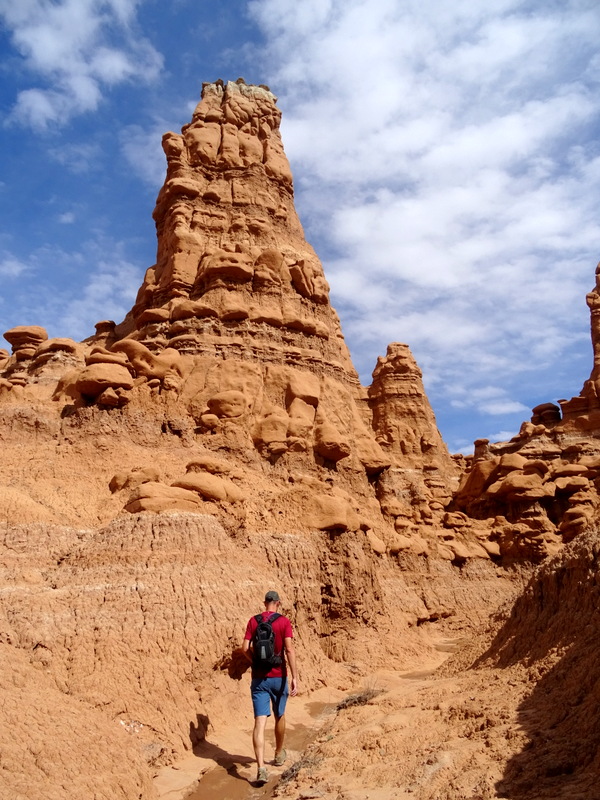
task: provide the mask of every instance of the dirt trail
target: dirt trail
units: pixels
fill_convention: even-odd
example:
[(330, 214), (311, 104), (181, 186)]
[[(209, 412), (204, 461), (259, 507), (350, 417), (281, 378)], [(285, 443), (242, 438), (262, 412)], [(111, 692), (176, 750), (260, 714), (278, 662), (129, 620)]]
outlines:
[[(187, 800), (238, 800), (270, 796), (272, 790), (277, 784), (281, 775), (299, 758), (307, 746), (317, 735), (325, 719), (335, 711), (336, 702), (314, 701), (314, 694), (311, 699), (301, 704), (302, 708), (292, 708), (290, 703), (287, 714), (286, 747), (288, 758), (286, 764), (281, 767), (274, 767), (271, 763), (272, 757), (267, 756), (267, 767), (270, 777), (268, 784), (259, 788), (251, 785), (257, 771), (251, 747), (251, 730), (246, 731), (248, 756), (236, 761), (234, 756), (224, 757), (217, 767), (207, 772), (202, 778), (196, 791)], [(267, 727), (267, 742), (266, 749), (269, 754), (272, 737), (272, 723)]]
[(256, 774), (256, 766), (252, 745), (252, 719), (250, 701), (248, 696), (248, 714), (240, 721), (239, 728), (233, 721), (231, 726), (213, 735), (209, 734), (206, 741), (197, 747), (194, 754), (172, 766), (162, 770), (155, 782), (161, 800), (236, 800), (268, 797), (284, 771), (297, 761), (306, 747), (317, 735), (324, 722), (334, 711), (337, 703), (345, 696), (340, 690), (324, 688), (314, 692), (289, 699), (286, 714), (287, 725), (286, 736), (287, 763), (281, 767), (275, 767), (270, 763), (274, 755), (273, 717), (268, 720), (266, 739), (266, 758), (270, 779), (268, 784), (260, 788), (254, 787), (252, 783)]
[[(239, 729), (233, 726), (207, 739), (190, 758), (164, 771), (156, 783), (162, 800), (257, 800), (261, 798), (270, 798), (283, 773), (302, 758), (304, 752), (312, 743), (328, 740), (327, 731), (334, 719), (337, 706), (349, 694), (335, 689), (324, 688), (289, 700), (287, 711), (286, 749), (289, 757), (283, 767), (272, 766), (274, 736), (272, 718), (267, 722), (266, 759), (270, 780), (264, 787), (257, 787), (253, 784), (256, 768), (252, 747), (252, 719), (250, 714), (243, 719)], [(435, 644), (439, 654), (409, 671), (397, 672), (390, 671), (374, 673), (362, 687), (357, 687), (350, 695), (360, 693), (361, 688), (390, 693), (397, 699), (405, 697), (409, 716), (416, 711), (411, 697), (417, 690), (435, 682), (432, 673), (456, 649), (457, 641), (444, 639)]]

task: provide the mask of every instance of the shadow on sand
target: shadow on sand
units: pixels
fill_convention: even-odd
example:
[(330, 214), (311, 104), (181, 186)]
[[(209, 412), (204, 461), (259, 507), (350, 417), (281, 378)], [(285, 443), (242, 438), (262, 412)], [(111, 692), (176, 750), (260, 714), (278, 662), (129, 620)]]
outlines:
[(226, 771), (231, 778), (235, 778), (248, 783), (247, 776), (239, 774), (238, 767), (251, 763), (255, 760), (247, 755), (233, 754), (210, 742), (205, 738), (210, 722), (207, 716), (198, 714), (197, 717), (197, 724), (190, 723), (190, 739), (193, 744), (193, 750), (194, 754), (200, 757), (213, 760), (219, 766)]
[(599, 796), (600, 760), (598, 750), (600, 746), (600, 681), (597, 667), (590, 668), (590, 660), (597, 660), (592, 651), (598, 652), (598, 642), (588, 641), (574, 643), (566, 654), (539, 680), (531, 694), (519, 705), (517, 721), (528, 737), (528, 743), (522, 751), (514, 755), (507, 763), (503, 778), (496, 786), (499, 796), (516, 800), (539, 800), (543, 798), (563, 798), (587, 800)]

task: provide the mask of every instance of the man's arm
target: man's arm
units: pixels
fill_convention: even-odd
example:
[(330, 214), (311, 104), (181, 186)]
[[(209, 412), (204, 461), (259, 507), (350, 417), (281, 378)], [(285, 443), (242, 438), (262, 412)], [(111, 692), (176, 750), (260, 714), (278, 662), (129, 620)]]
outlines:
[(296, 696), (298, 689), (298, 679), (295, 652), (292, 637), (284, 637), (284, 644), (286, 659), (290, 669), (291, 677), (290, 692), (291, 696)]
[(251, 641), (247, 639), (244, 639), (242, 646), (242, 650), (244, 654), (249, 662), (252, 662), (252, 654), (250, 650)]

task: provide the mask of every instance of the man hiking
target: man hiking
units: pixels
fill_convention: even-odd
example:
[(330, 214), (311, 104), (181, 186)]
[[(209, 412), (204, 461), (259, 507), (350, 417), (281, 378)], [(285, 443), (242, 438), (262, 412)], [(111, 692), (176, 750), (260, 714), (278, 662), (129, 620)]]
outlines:
[[(284, 748), (285, 726), (285, 710), (288, 694), (296, 696), (298, 685), (297, 672), (292, 627), (289, 619), (278, 612), (281, 602), (278, 592), (270, 590), (266, 593), (264, 601), (265, 611), (251, 618), (248, 622), (244, 638), (243, 649), (252, 664), (251, 694), (254, 713), (253, 745), (258, 768), (256, 783), (263, 786), (268, 780), (268, 775), (264, 761), (266, 720), (271, 714), (271, 707), (275, 718), (275, 757), (273, 762), (274, 766), (282, 766), (286, 759), (286, 752)], [(288, 689), (287, 674), (288, 665), (291, 676), (291, 682)]]

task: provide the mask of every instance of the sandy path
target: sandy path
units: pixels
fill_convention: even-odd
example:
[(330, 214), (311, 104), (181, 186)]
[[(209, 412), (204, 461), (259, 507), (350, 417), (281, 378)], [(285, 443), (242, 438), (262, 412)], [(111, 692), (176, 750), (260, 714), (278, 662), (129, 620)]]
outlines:
[[(259, 788), (253, 785), (256, 769), (251, 739), (252, 731), (251, 711), (240, 721), (239, 727), (231, 726), (212, 735), (197, 749), (194, 755), (171, 767), (162, 770), (156, 781), (161, 800), (254, 800), (270, 797), (282, 774), (299, 759), (312, 742), (320, 740), (322, 731), (327, 728), (334, 717), (337, 704), (349, 694), (336, 689), (324, 688), (315, 692), (289, 699), (286, 717), (287, 721), (286, 746), (288, 757), (286, 764), (280, 768), (272, 766), (274, 734), (272, 718), (268, 720), (266, 742), (266, 758), (270, 779), (267, 785)], [(436, 682), (431, 673), (456, 649), (454, 640), (440, 640), (437, 644), (438, 654), (412, 670), (399, 672), (389, 671), (374, 673), (362, 688), (380, 689), (396, 698), (396, 702), (406, 701), (408, 715), (412, 716), (417, 710), (411, 697), (420, 689)], [(360, 686), (350, 695), (361, 691)]]
[(273, 747), (273, 736), (272, 717), (268, 722), (266, 741), (267, 763), (270, 779), (264, 787), (253, 787), (252, 782), (257, 774), (251, 742), (251, 732), (249, 728), (243, 732), (242, 756), (237, 758), (228, 754), (221, 759), (218, 766), (208, 771), (202, 778), (196, 791), (187, 800), (236, 800), (268, 797), (281, 776), (301, 755), (310, 742), (317, 736), (324, 721), (334, 712), (335, 702), (331, 702), (331, 693), (324, 692), (330, 698), (328, 703), (316, 699), (314, 694), (303, 701), (300, 697), (293, 705), (289, 702), (287, 715), (286, 746), (288, 757), (286, 764), (281, 767), (276, 767), (271, 764)]
[(194, 754), (172, 766), (162, 770), (155, 782), (161, 800), (236, 800), (269, 797), (281, 774), (300, 757), (305, 748), (317, 735), (322, 725), (334, 711), (336, 705), (345, 695), (341, 691), (324, 688), (314, 692), (289, 699), (286, 714), (287, 725), (286, 736), (287, 763), (281, 767), (272, 766), (274, 736), (272, 718), (268, 719), (266, 741), (266, 758), (270, 779), (267, 785), (260, 788), (254, 787), (252, 783), (256, 775), (256, 766), (252, 745), (252, 720), (250, 700), (248, 695), (248, 713), (240, 722), (239, 729), (233, 726), (209, 736), (203, 744), (197, 747)]

